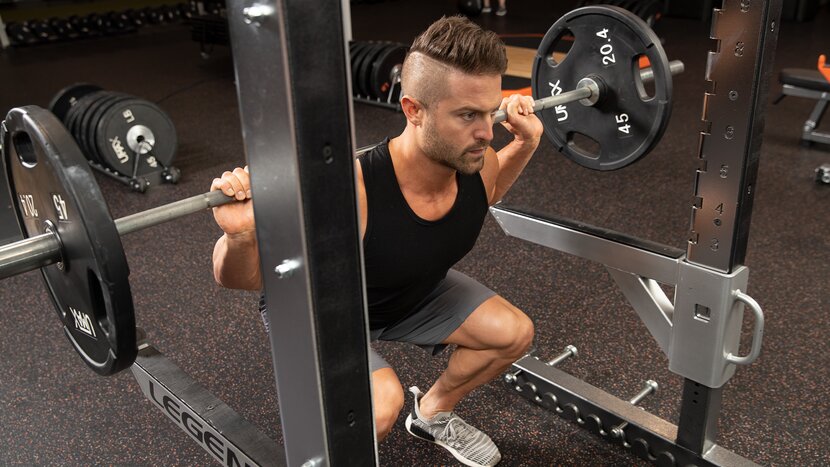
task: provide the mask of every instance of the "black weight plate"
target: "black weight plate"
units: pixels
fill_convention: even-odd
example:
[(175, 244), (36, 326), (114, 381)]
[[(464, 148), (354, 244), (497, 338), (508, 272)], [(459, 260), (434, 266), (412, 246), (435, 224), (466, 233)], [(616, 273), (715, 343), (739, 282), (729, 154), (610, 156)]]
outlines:
[[(102, 147), (100, 143), (99, 133), (99, 129), (102, 125), (102, 120), (104, 116), (111, 108), (119, 103), (135, 98), (129, 95), (121, 93), (113, 93), (117, 96), (105, 102), (96, 112), (95, 121), (89, 130), (92, 135), (91, 141), (94, 146), (94, 150), (99, 164), (103, 167), (108, 168), (120, 174), (130, 176), (132, 173), (132, 162), (126, 162), (129, 168), (120, 169), (116, 166), (111, 165), (112, 158), (104, 156), (110, 151), (114, 151), (110, 145)], [(123, 147), (123, 141), (119, 138), (117, 145)]]
[(96, 129), (96, 142), (101, 160), (118, 173), (130, 177), (133, 173), (137, 148), (131, 146), (137, 143), (136, 135), (141, 136), (152, 145), (152, 151), (139, 157), (136, 175), (143, 175), (158, 170), (158, 163), (166, 167), (170, 166), (175, 155), (177, 144), (177, 138), (174, 125), (167, 115), (157, 105), (145, 100), (132, 98), (124, 101), (117, 102), (104, 112), (98, 122)]
[(81, 148), (88, 160), (97, 162), (94, 148), (90, 143), (88, 136), (88, 132), (93, 113), (111, 93), (108, 91), (100, 91), (91, 95), (93, 100), (84, 110), (83, 114), (79, 116), (79, 134), (76, 140), (78, 140)]
[(378, 98), (378, 96), (373, 90), (372, 82), (375, 66), (381, 57), (393, 44), (387, 41), (385, 41), (377, 44), (374, 50), (367, 57), (363, 65), (363, 82), (362, 84), (368, 97), (373, 98)]
[(375, 59), (388, 43), (375, 43), (364, 53), (363, 60), (360, 62), (358, 70), (358, 89), (363, 97), (371, 98), (375, 97), (370, 94), (370, 71)]
[(57, 93), (52, 99), (49, 104), (49, 109), (63, 122), (69, 109), (77, 100), (85, 95), (103, 89), (97, 85), (86, 83), (78, 83), (66, 87)]
[(80, 137), (82, 141), (82, 148), (88, 160), (101, 164), (97, 154), (97, 148), (94, 142), (92, 128), (94, 128), (96, 120), (96, 114), (100, 108), (117, 96), (119, 94), (108, 91), (102, 91), (97, 93), (94, 101), (86, 110), (81, 118), (80, 129)]
[[(543, 38), (534, 61), (532, 77), (533, 97), (537, 99), (574, 89), (582, 78), (597, 75), (602, 88), (600, 100), (593, 107), (574, 102), (543, 111), (538, 114), (544, 126), (546, 135), (565, 156), (583, 166), (598, 170), (614, 170), (635, 162), (655, 146), (665, 130), (671, 111), (672, 82), (666, 55), (656, 35), (639, 17), (621, 8), (609, 6), (588, 6), (570, 12), (558, 19)], [(644, 98), (639, 77), (639, 59), (642, 54), (649, 59), (655, 74), (653, 98)], [(568, 31), (574, 34), (574, 42), (566, 57), (559, 63), (549, 58), (560, 39)], [(582, 136), (586, 136), (598, 144), (585, 144)]]
[(397, 66), (399, 72), (409, 48), (401, 44), (389, 44), (375, 60), (371, 73), (371, 82), (370, 91), (376, 97), (385, 100), (389, 91), (393, 85), (393, 71)]
[[(71, 132), (70, 128), (73, 123), (76, 113), (77, 109), (77, 105), (73, 105), (74, 106), (70, 107), (64, 119), (64, 124), (66, 129)], [(77, 100), (76, 103), (77, 104)]]
[(372, 79), (374, 67), (378, 60), (385, 50), (392, 45), (388, 42), (382, 42), (375, 49), (366, 59), (363, 66), (363, 75), (362, 73), (363, 80), (360, 84), (363, 86), (367, 96), (371, 98), (379, 98), (372, 90)]
[(91, 148), (86, 137), (86, 130), (91, 113), (94, 107), (99, 103), (101, 99), (107, 96), (107, 91), (98, 91), (84, 97), (79, 105), (83, 105), (79, 110), (79, 114), (76, 122), (77, 128), (77, 133), (75, 136), (80, 148), (88, 160), (95, 160), (94, 154), (92, 154)]
[(374, 51), (378, 45), (378, 43), (374, 41), (369, 41), (365, 45), (358, 53), (354, 64), (353, 73), (354, 80), (352, 84), (354, 94), (367, 98), (369, 97), (364, 90), (365, 86), (363, 83), (363, 74), (364, 64), (368, 58)]
[(130, 366), (136, 357), (136, 337), (134, 313), (128, 279), (129, 270), (117, 230), (89, 166), (71, 136), (52, 113), (35, 106), (11, 109), (0, 131), (0, 140), (4, 144), (3, 159), (19, 225), (26, 238), (42, 234), (48, 229), (60, 236), (62, 263), (41, 268), (46, 287), (61, 320), (67, 337), (87, 365), (101, 375), (111, 375)]
[(81, 98), (74, 103), (76, 104), (72, 106), (67, 114), (65, 125), (66, 128), (73, 137), (74, 139), (74, 134), (72, 133), (72, 129), (76, 124), (77, 120), (80, 115), (80, 108)]
[(364, 73), (366, 61), (369, 59), (369, 56), (374, 54), (376, 49), (379, 45), (379, 43), (375, 41), (370, 41), (359, 53), (355, 67), (354, 73), (355, 79), (353, 86), (356, 94), (366, 98), (371, 97), (366, 94), (363, 71)]
[(114, 170), (116, 169), (110, 166), (109, 162), (102, 154), (102, 149), (98, 143), (98, 128), (104, 114), (113, 106), (119, 103), (131, 99), (135, 98), (131, 96), (123, 93), (117, 93), (113, 92), (112, 94), (113, 98), (106, 101), (98, 108), (93, 116), (94, 120), (89, 129), (90, 135), (90, 143), (93, 147), (93, 152), (95, 153), (97, 161), (102, 167)]
[(83, 144), (81, 129), (81, 124), (88, 108), (103, 91), (98, 91), (84, 96), (78, 100), (75, 106), (76, 108), (75, 115), (69, 128), (70, 132), (84, 155), (86, 156), (86, 149)]
[(369, 47), (371, 44), (367, 42), (357, 42), (352, 53), (351, 51), (350, 63), (352, 79), (352, 95), (355, 96), (359, 94), (357, 83), (358, 76), (357, 74), (359, 62), (362, 60), (364, 53)]
[(90, 154), (93, 161), (104, 167), (108, 167), (100, 157), (95, 134), (97, 128), (97, 124), (103, 114), (110, 106), (119, 101), (127, 99), (130, 97), (121, 93), (113, 92), (108, 92), (90, 111), (90, 116), (86, 126), (84, 136), (90, 148)]

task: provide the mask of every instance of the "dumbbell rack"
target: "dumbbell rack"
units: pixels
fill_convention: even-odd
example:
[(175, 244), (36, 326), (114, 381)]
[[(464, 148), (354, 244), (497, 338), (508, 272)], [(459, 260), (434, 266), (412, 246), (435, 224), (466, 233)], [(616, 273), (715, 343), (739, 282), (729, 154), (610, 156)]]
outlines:
[[(29, 46), (103, 36), (109, 36), (133, 33), (147, 25), (173, 23), (191, 16), (191, 4), (181, 2), (173, 5), (174, 1), (162, 4), (157, 1), (148, 1), (149, 6), (139, 9), (132, 8), (104, 11), (102, 6), (89, 1), (68, 0), (44, 6), (44, 2), (32, 1), (24, 1), (0, 10), (0, 48)], [(78, 3), (77, 14), (68, 17), (59, 15), (66, 14), (65, 9), (58, 8), (58, 3)], [(23, 10), (29, 11), (27, 15)]]
[[(191, 32), (191, 39), (199, 44), (200, 48), (200, 52), (203, 58), (208, 58), (213, 45), (219, 45), (226, 46), (230, 44), (229, 31), (227, 20), (227, 15), (224, 2), (208, 1), (191, 1), (194, 8), (194, 13), (188, 21)], [(211, 48), (207, 47), (209, 44)]]

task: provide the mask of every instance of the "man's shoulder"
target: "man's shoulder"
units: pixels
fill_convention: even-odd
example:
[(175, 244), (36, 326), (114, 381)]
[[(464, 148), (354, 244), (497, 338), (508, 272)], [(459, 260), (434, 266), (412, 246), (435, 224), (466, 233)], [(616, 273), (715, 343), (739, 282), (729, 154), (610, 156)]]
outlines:
[(358, 150), (358, 158), (368, 160), (374, 159), (380, 157), (390, 157), (389, 146), (389, 139), (388, 137), (377, 143), (363, 147)]

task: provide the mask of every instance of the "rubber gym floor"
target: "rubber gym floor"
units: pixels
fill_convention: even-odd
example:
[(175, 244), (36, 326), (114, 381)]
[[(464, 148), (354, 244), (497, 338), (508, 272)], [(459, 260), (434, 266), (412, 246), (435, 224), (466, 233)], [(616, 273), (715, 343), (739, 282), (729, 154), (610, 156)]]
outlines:
[[(814, 103), (792, 97), (773, 107), (779, 69), (789, 67), (814, 68), (819, 53), (830, 53), (830, 9), (825, 5), (810, 23), (782, 23), (768, 105), (746, 265), (750, 268), (749, 293), (765, 308), (766, 324), (762, 355), (754, 365), (740, 369), (724, 390), (718, 444), (762, 465), (830, 465), (830, 353), (828, 291), (830, 283), (829, 188), (813, 182), (813, 168), (830, 161), (828, 146), (800, 147), (800, 130)], [(0, 465), (209, 465), (215, 460), (145, 399), (128, 371), (109, 378), (98, 377), (79, 360), (63, 333), (38, 273), (31, 272), (0, 282)], [(110, 179), (97, 176), (114, 218), (206, 191), (213, 177), (245, 162), (229, 48), (216, 46), (205, 60), (184, 26), (164, 26), (133, 35), (0, 51), (0, 111), (31, 104), (46, 106), (54, 93), (71, 82), (90, 82), (158, 102), (176, 124), (180, 147), (174, 164), (182, 170), (182, 181), (137, 194)], [(211, 251), (220, 233), (208, 211), (124, 237), (138, 324), (146, 330), (152, 344), (274, 440), (282, 440), (270, 352), (256, 308), (257, 294), (223, 289), (211, 277)], [(559, 367), (623, 399), (638, 392), (647, 378), (658, 381), (661, 389), (641, 404), (647, 410), (676, 424), (683, 379), (667, 370), (667, 359), (601, 265), (507, 237), (490, 217), (475, 248), (458, 266), (524, 310), (535, 322), (538, 354), (550, 358), (572, 343), (581, 354)], [(695, 177), (707, 51), (714, 47), (705, 21), (666, 17), (655, 25), (670, 58), (684, 61), (687, 71), (674, 79), (674, 114), (661, 143), (641, 161), (620, 171), (600, 173), (583, 168), (561, 157), (546, 139), (506, 198), (506, 204), (526, 206), (685, 249)], [(460, 415), (489, 434), (502, 450), (504, 466), (597, 465), (644, 465), (638, 458), (510, 392), (498, 379), (474, 391), (456, 408)], [(352, 6), (354, 39), (409, 41), (435, 18), (455, 12), (455, 3), (443, 0), (402, 0)], [(487, 14), (476, 21), (502, 34), (543, 33), (572, 3), (510, 0), (505, 18)], [(444, 450), (409, 437), (402, 424), (412, 402), (409, 398), (394, 431), (378, 448), (381, 466), (455, 464)], [(428, 388), (447, 364), (447, 352), (434, 359), (416, 347), (384, 342), (376, 347), (395, 368), (404, 386)], [(375, 142), (404, 128), (402, 113), (355, 103), (354, 128), (358, 147)], [(507, 142), (507, 131), (496, 129), (495, 147)], [(744, 321), (745, 342), (752, 323)]]

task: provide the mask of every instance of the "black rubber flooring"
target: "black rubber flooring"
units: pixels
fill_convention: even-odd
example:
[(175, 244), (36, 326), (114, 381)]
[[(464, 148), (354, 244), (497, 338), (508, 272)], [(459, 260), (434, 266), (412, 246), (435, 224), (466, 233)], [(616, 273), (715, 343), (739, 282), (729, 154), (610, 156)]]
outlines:
[[(813, 168), (830, 160), (830, 147), (799, 147), (800, 130), (813, 105), (805, 100), (790, 98), (766, 109), (766, 125), (746, 264), (750, 267), (749, 293), (765, 308), (767, 322), (762, 356), (754, 365), (739, 370), (725, 389), (718, 444), (763, 465), (817, 466), (830, 464), (830, 356), (828, 289), (830, 283), (829, 188), (813, 183)], [(104, 379), (85, 368), (64, 337), (38, 273), (32, 272), (0, 282), (0, 465), (209, 465), (213, 459), (144, 398), (129, 371)], [(137, 35), (0, 52), (0, 111), (31, 104), (46, 106), (53, 93), (69, 83), (85, 81), (159, 102), (176, 124), (180, 144), (176, 164), (184, 174), (178, 185), (155, 187), (142, 196), (109, 179), (97, 177), (115, 218), (208, 190), (212, 177), (245, 161), (229, 49), (217, 46), (206, 60), (183, 27), (166, 27)], [(278, 443), (282, 438), (269, 348), (256, 309), (256, 294), (222, 289), (212, 281), (211, 250), (220, 232), (207, 212), (124, 237), (138, 322), (155, 346)], [(553, 356), (572, 343), (581, 353), (559, 367), (623, 399), (634, 395), (648, 378), (658, 380), (661, 390), (642, 404), (644, 408), (676, 424), (683, 379), (667, 371), (667, 360), (601, 265), (506, 237), (492, 219), (488, 219), (476, 248), (457, 266), (521, 307), (536, 322), (536, 344), (541, 357)], [(706, 55), (715, 42), (708, 39), (708, 26), (699, 21), (665, 18), (656, 27), (670, 58), (684, 60), (687, 72), (675, 78), (673, 118), (659, 146), (641, 162), (616, 173), (599, 173), (580, 168), (557, 154), (545, 141), (505, 200), (685, 249), (698, 147)], [(642, 465), (637, 458), (511, 393), (499, 380), (479, 388), (458, 406), (459, 415), (487, 432), (501, 448), (504, 466), (597, 465)], [(436, 17), (454, 12), (454, 1), (399, 1), (354, 6), (352, 10), (354, 38), (408, 41)], [(830, 11), (825, 7), (813, 23), (783, 23), (775, 67), (814, 67), (818, 53), (830, 53)], [(480, 23), (501, 33), (542, 33), (571, 5), (513, 0), (506, 18), (480, 17)], [(411, 438), (402, 427), (409, 400), (393, 434), (379, 446), (380, 465), (453, 465), (453, 459), (442, 450)], [(429, 387), (445, 366), (447, 355), (432, 359), (417, 347), (384, 343), (377, 348), (396, 369), (404, 386)], [(385, 109), (355, 104), (356, 145), (370, 144), (401, 130), (404, 117)], [(508, 135), (499, 129), (495, 145), (503, 143)], [(778, 89), (771, 85), (770, 101)]]

